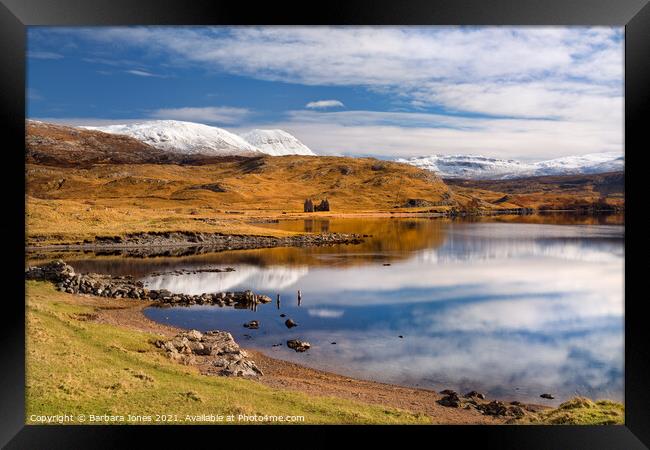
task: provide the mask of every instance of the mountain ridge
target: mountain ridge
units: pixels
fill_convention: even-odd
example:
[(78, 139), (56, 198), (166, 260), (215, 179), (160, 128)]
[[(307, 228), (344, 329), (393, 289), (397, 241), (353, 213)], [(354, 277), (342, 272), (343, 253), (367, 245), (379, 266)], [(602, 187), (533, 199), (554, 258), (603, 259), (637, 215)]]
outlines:
[(105, 126), (84, 126), (79, 128), (90, 130), (100, 131), (111, 134), (130, 136), (155, 148), (173, 153), (227, 156), (262, 156), (262, 152), (239, 136), (221, 128), (190, 122), (170, 120), (156, 120), (122, 124), (117, 124)]
[(267, 154), (275, 156), (281, 156), (293, 154), (297, 155), (316, 156), (314, 152), (294, 136), (284, 130), (276, 129), (254, 129), (240, 136), (249, 143)]
[(479, 155), (435, 155), (407, 158), (399, 158), (395, 161), (416, 166), (437, 173), (442, 179), (481, 179), (488, 180), (511, 179), (542, 176), (592, 174), (620, 171), (624, 170), (624, 155), (616, 152), (602, 152), (575, 156), (569, 156), (531, 163), (510, 159), (502, 159), (487, 157)]
[(310, 149), (294, 136), (283, 130), (256, 129), (242, 135), (235, 134), (225, 129), (199, 123), (174, 120), (154, 120), (102, 126), (84, 126), (79, 128), (132, 137), (155, 148), (172, 153), (191, 155), (220, 156), (280, 156), (296, 154), (301, 155), (315, 155)]

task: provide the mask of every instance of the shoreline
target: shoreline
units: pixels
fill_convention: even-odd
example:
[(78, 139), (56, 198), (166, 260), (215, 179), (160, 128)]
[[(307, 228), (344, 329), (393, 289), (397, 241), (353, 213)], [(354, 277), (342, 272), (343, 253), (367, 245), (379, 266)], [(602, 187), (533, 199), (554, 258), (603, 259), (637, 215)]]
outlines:
[[(482, 414), (475, 409), (456, 408), (444, 406), (438, 403), (446, 396), (431, 389), (401, 385), (361, 379), (318, 369), (276, 358), (261, 350), (242, 347), (265, 374), (253, 380), (272, 388), (292, 391), (320, 397), (333, 397), (389, 407), (393, 407), (415, 413), (425, 414), (431, 418), (433, 424), (503, 424), (511, 420), (512, 416), (496, 416)], [(133, 300), (123, 300), (129, 303), (126, 307), (103, 309), (99, 310), (96, 320), (135, 331), (163, 334), (167, 339), (190, 329), (164, 324), (150, 319), (142, 312), (149, 307), (156, 307), (156, 303)], [(550, 406), (528, 403), (524, 406), (535, 412), (553, 409)]]
[[(271, 388), (293, 391), (304, 394), (352, 400), (404, 410), (416, 414), (423, 414), (435, 418), (445, 418), (440, 423), (458, 422), (463, 423), (509, 423), (526, 415), (547, 409), (540, 405), (493, 401), (478, 393), (465, 395), (442, 391), (438, 393), (427, 388), (411, 387), (360, 379), (317, 369), (275, 358), (261, 350), (246, 349), (239, 359), (233, 361), (233, 370), (238, 371), (237, 367), (254, 367), (260, 376), (251, 372), (253, 379)], [(257, 304), (271, 301), (269, 297), (257, 295), (250, 291), (231, 293), (227, 295), (211, 294), (192, 296), (164, 291), (148, 290), (130, 277), (115, 277), (95, 273), (79, 275), (65, 262), (58, 260), (43, 266), (30, 267), (25, 273), (27, 280), (47, 283), (74, 304), (92, 307), (93, 312), (76, 315), (77, 320), (98, 322), (134, 331), (154, 334), (168, 338), (167, 342), (156, 340), (154, 346), (164, 350), (179, 339), (188, 341), (180, 336), (198, 332), (160, 323), (146, 317), (144, 309), (150, 307), (162, 307), (175, 305), (216, 304), (220, 306), (255, 308)], [(203, 375), (208, 376), (214, 373), (214, 366), (220, 367), (224, 360), (219, 355), (232, 353), (232, 347), (211, 347), (205, 358), (202, 345), (196, 358), (191, 347), (183, 348), (182, 355), (172, 348), (173, 352), (164, 354), (177, 363), (194, 366)], [(240, 348), (229, 332), (225, 331), (232, 346)], [(210, 355), (220, 358), (219, 364)], [(218, 330), (212, 330), (217, 333), (225, 333)]]
[[(548, 420), (565, 420), (567, 414), (561, 405), (557, 408), (541, 404), (501, 401), (487, 398), (477, 393), (466, 394), (443, 391), (439, 393), (431, 389), (393, 384), (356, 378), (310, 367), (276, 358), (262, 350), (246, 348), (243, 355), (264, 374), (247, 380), (280, 393), (306, 395), (315, 406), (332, 400), (357, 402), (368, 407), (392, 409), (419, 417), (426, 417), (431, 424), (509, 424), (544, 423)], [(144, 308), (160, 306), (170, 300), (141, 297), (139, 292), (130, 292), (128, 296), (115, 291), (108, 296), (95, 294), (81, 288), (93, 284), (93, 277), (106, 277), (98, 274), (85, 274), (73, 287), (61, 289), (67, 283), (44, 277), (65, 275), (70, 281), (79, 277), (67, 272), (65, 263), (61, 262), (48, 269), (37, 268), (26, 271), (27, 279), (41, 284), (39, 289), (54, 293), (58, 301), (89, 312), (67, 315), (71, 320), (110, 326), (106, 331), (112, 330), (124, 332), (143, 349), (137, 352), (154, 353), (179, 369), (196, 373), (198, 386), (210, 385), (215, 377), (213, 361), (209, 358), (192, 358), (180, 361), (161, 348), (162, 340), (143, 339), (143, 335), (162, 337), (172, 341), (192, 331), (179, 327), (157, 322), (144, 315)], [(596, 402), (583, 398), (576, 398), (566, 402), (571, 404), (564, 409), (572, 409), (588, 401), (588, 409), (599, 407), (602, 402)], [(128, 277), (110, 278), (115, 282), (133, 284)], [(94, 345), (103, 346), (107, 344), (100, 336)], [(217, 379), (241, 378), (217, 376)], [(611, 402), (605, 402), (604, 408), (610, 407)], [(560, 415), (559, 419), (554, 419), (553, 414)], [(32, 298), (28, 291), (27, 299)], [(617, 408), (624, 408), (619, 403)]]
[[(237, 232), (206, 232), (186, 230), (151, 231), (132, 232), (121, 235), (96, 235), (81, 241), (54, 243), (39, 245), (34, 243), (48, 238), (41, 236), (27, 237), (26, 252), (51, 251), (93, 251), (148, 250), (159, 253), (169, 250), (205, 248), (214, 251), (240, 250), (285, 247), (300, 247), (360, 244), (366, 238), (374, 236), (351, 233), (318, 233), (300, 232), (287, 236), (272, 235), (278, 230), (267, 228), (268, 234), (261, 234)], [(500, 210), (482, 211), (478, 213), (460, 213), (421, 211), (376, 211), (301, 213), (281, 214), (270, 212), (268, 216), (263, 214), (263, 220), (246, 222), (247, 226), (284, 221), (324, 219), (370, 219), (383, 218), (447, 219), (452, 221), (459, 219), (475, 219), (504, 216), (533, 217), (551, 216), (555, 214), (571, 214), (577, 217), (624, 214), (618, 210), (590, 211), (571, 209), (559, 210), (529, 210), (524, 212), (516, 210)]]
[(306, 233), (283, 237), (279, 237), (267, 235), (210, 233), (189, 231), (172, 231), (168, 232), (148, 232), (130, 233), (123, 236), (95, 236), (93, 240), (87, 239), (82, 242), (24, 246), (27, 252), (39, 251), (74, 250), (88, 251), (99, 250), (114, 250), (147, 249), (157, 250), (204, 247), (218, 251), (283, 247), (302, 247), (358, 244), (370, 236), (350, 233)]

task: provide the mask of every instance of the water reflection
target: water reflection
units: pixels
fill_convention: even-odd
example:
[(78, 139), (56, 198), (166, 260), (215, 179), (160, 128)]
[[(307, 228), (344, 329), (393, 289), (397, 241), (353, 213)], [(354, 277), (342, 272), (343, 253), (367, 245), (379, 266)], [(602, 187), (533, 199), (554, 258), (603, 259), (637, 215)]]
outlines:
[[(146, 314), (155, 320), (203, 330), (227, 329), (245, 346), (261, 349), (273, 356), (356, 377), (442, 389), (481, 390), (497, 398), (539, 401), (539, 393), (552, 392), (559, 402), (576, 394), (597, 398), (623, 399), (623, 301), (624, 227), (614, 219), (578, 218), (567, 223), (557, 216), (539, 219), (451, 221), (412, 219), (291, 221), (268, 225), (296, 230), (354, 232), (372, 235), (362, 245), (304, 249), (292, 248), (236, 251), (177, 258), (135, 259), (88, 258), (72, 262), (77, 270), (135, 274), (151, 287), (189, 293), (251, 289), (281, 300), (251, 311), (205, 306), (146, 310)], [(235, 272), (154, 275), (165, 270), (234, 266)], [(294, 338), (310, 341), (312, 349), (303, 354), (272, 345)], [(260, 329), (251, 331), (241, 325), (250, 320), (260, 320)], [(286, 314), (300, 325), (287, 329), (280, 314)], [(298, 305), (298, 289), (303, 297)]]
[[(248, 346), (259, 348), (284, 359), (364, 378), (438, 388), (481, 389), (496, 397), (537, 401), (539, 393), (553, 391), (558, 401), (577, 394), (623, 400), (623, 227), (608, 225), (568, 226), (479, 222), (475, 223), (447, 223), (438, 231), (446, 238), (436, 246), (404, 252), (387, 267), (382, 261), (363, 258), (364, 264), (338, 264), (339, 260), (356, 259), (351, 253), (310, 254), (319, 263), (303, 265), (275, 264), (261, 268), (250, 264), (235, 265), (236, 272), (212, 274), (212, 285), (197, 275), (176, 278), (173, 282), (153, 277), (144, 279), (153, 286), (188, 291), (206, 289), (253, 289), (272, 296), (279, 292), (283, 299), (281, 310), (264, 306), (255, 313), (207, 307), (146, 311), (151, 318), (189, 327), (229, 329)], [(314, 345), (307, 354), (297, 354), (286, 348), (271, 346), (291, 338), (307, 339)], [(253, 317), (263, 324), (249, 340), (240, 325)], [(288, 331), (278, 313), (286, 313), (301, 325)], [(295, 304), (297, 288), (303, 291), (302, 307)]]

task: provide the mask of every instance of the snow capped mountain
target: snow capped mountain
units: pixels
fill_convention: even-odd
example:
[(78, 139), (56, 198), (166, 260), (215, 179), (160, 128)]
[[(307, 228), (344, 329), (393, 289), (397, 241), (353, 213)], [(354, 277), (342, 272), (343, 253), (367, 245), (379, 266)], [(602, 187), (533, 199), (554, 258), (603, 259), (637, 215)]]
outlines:
[(86, 126), (81, 128), (128, 136), (135, 138), (158, 149), (174, 153), (228, 156), (236, 155), (247, 156), (258, 156), (266, 154), (276, 156), (295, 154), (302, 155), (315, 155), (312, 151), (292, 135), (282, 130), (254, 130), (242, 136), (237, 135), (221, 128), (190, 122), (170, 120), (156, 120), (134, 123), (92, 127)]
[(620, 171), (624, 169), (624, 156), (616, 151), (565, 157), (532, 163), (470, 155), (435, 155), (396, 160), (435, 172), (443, 178), (490, 179), (507, 179), (534, 176), (582, 174), (591, 174), (615, 171)]
[(158, 120), (144, 122), (96, 127), (81, 127), (88, 129), (102, 131), (108, 133), (126, 135), (137, 139), (156, 148), (170, 152), (186, 154), (199, 154), (226, 156), (235, 155), (252, 156), (264, 154), (258, 148), (252, 145), (239, 136), (223, 129), (197, 123), (169, 120)]
[(292, 154), (303, 155), (310, 155), (315, 156), (315, 153), (294, 136), (282, 130), (276, 129), (255, 129), (240, 136), (252, 145), (258, 148), (263, 152), (275, 156), (279, 156)]
[(588, 174), (599, 173), (624, 170), (624, 155), (614, 152), (606, 152), (604, 153), (597, 153), (578, 156), (571, 156), (544, 161), (539, 162), (535, 164), (537, 172), (545, 172), (549, 171), (553, 174), (577, 174), (575, 173)]

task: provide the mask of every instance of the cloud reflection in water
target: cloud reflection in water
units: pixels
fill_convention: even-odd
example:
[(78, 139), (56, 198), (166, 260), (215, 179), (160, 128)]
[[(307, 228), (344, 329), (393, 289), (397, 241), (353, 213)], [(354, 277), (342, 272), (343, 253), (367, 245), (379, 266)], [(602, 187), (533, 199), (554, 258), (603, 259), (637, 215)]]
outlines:
[[(183, 326), (228, 329), (243, 340), (241, 325), (249, 316), (261, 319), (263, 326), (254, 339), (243, 344), (270, 351), (271, 344), (293, 335), (308, 340), (314, 345), (308, 354), (296, 354), (284, 348), (273, 348), (272, 355), (315, 367), (370, 379), (438, 388), (481, 389), (493, 396), (529, 400), (537, 399), (540, 392), (553, 392), (559, 400), (577, 394), (623, 400), (623, 243), (621, 226), (566, 226), (481, 223), (448, 226), (445, 241), (439, 247), (416, 250), (387, 268), (379, 262), (348, 266), (296, 266), (277, 264), (262, 268), (241, 264), (230, 273), (203, 273), (146, 279), (150, 287), (194, 293), (243, 289), (282, 295), (283, 309), (301, 324), (293, 331), (284, 330), (274, 307), (259, 308), (257, 312), (190, 308), (166, 310), (171, 322)], [(292, 300), (298, 288), (304, 293), (301, 309)], [(163, 314), (158, 309), (146, 313), (155, 318)]]

